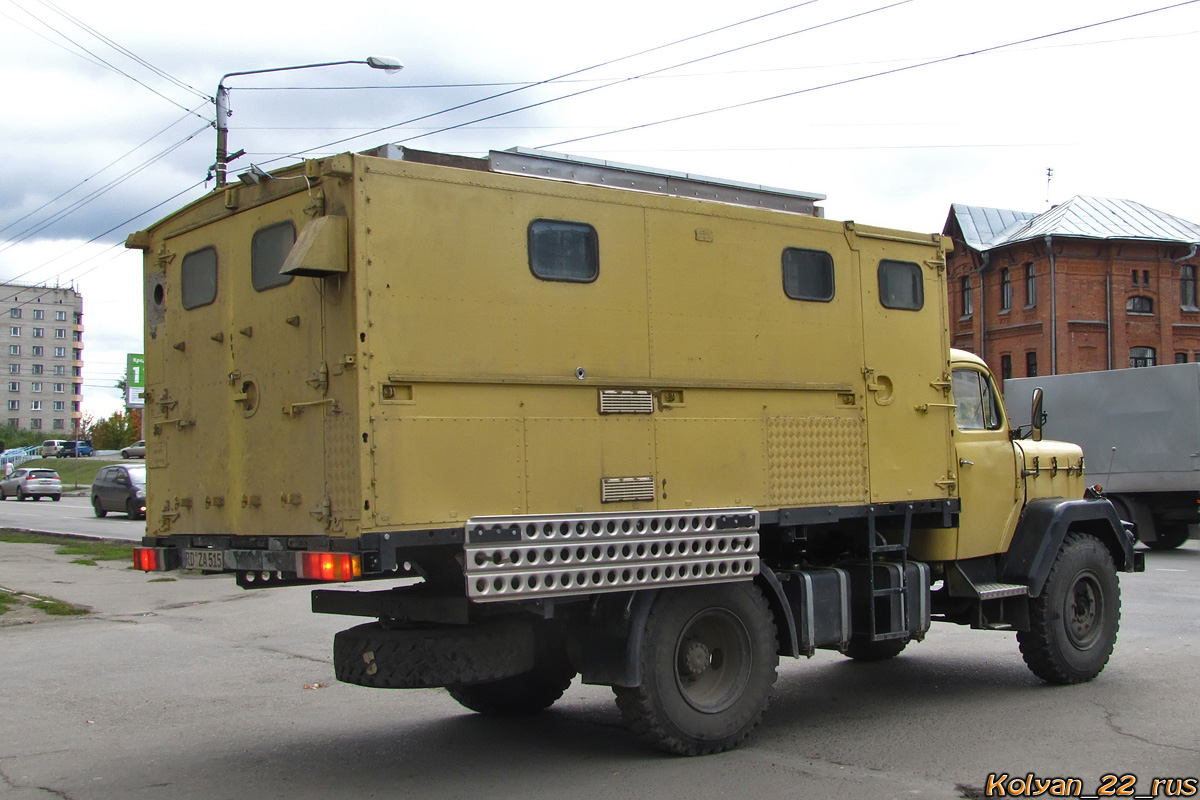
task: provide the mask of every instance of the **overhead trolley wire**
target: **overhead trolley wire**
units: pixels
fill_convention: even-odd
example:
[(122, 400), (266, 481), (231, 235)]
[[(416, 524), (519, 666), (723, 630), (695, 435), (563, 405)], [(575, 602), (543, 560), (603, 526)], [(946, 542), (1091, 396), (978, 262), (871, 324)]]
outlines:
[(966, 52), (927, 60), (921, 62), (815, 86), (674, 117), (612, 130), (606, 132), (562, 140), (539, 146), (543, 148), (549, 148), (690, 119), (742, 108), (822, 90), (855, 83), (1000, 50), (1141, 17), (1194, 4), (1200, 0), (1184, 0), (1177, 3), (1084, 25)]
[[(343, 138), (272, 159), (274, 161), (295, 157), (316, 150), (323, 150), (361, 138), (373, 135), (476, 105), (565, 79), (604, 67), (698, 39), (819, 2), (821, 0), (807, 0), (783, 8), (649, 48), (570, 71), (554, 77), (538, 81), (420, 116), (353, 136)], [(495, 114), (464, 124), (471, 124), (493, 118)], [(463, 126), (459, 125), (444, 130)], [(908, 3), (912, 0), (901, 0)]]

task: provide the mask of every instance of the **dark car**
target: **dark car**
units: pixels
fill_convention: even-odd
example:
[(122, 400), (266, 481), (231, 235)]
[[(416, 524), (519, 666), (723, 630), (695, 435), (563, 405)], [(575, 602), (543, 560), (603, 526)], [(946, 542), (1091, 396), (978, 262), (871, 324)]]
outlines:
[(66, 441), (60, 448), (54, 456), (58, 458), (71, 457), (84, 457), (91, 456), (93, 452), (92, 444), (90, 440), (82, 440), (80, 441)]
[(103, 518), (111, 511), (126, 513), (132, 519), (145, 519), (146, 503), (146, 466), (115, 465), (103, 467), (97, 474), (91, 488), (91, 501), (96, 516)]

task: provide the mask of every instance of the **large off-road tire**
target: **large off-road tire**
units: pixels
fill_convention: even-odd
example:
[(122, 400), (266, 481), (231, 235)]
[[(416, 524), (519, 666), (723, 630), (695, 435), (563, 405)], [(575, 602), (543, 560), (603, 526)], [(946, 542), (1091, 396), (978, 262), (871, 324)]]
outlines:
[(897, 656), (904, 650), (908, 643), (908, 639), (893, 639), (878, 641), (871, 641), (869, 637), (859, 636), (853, 636), (843, 652), (847, 656), (855, 661), (870, 662), (886, 660)]
[(1016, 634), (1023, 658), (1032, 672), (1051, 684), (1073, 684), (1091, 680), (1103, 670), (1114, 648), (1119, 627), (1120, 607), (1119, 585), (1111, 553), (1097, 538), (1086, 534), (1070, 533), (1063, 542), (1041, 594), (1030, 600), (1030, 629)]
[(449, 685), (445, 689), (455, 700), (468, 709), (487, 715), (506, 716), (538, 713), (548, 708), (562, 696), (577, 674), (568, 657), (565, 641), (559, 636), (546, 634), (539, 637), (534, 667), (529, 671), (503, 679), (478, 683)]
[(1175, 549), (1183, 545), (1189, 538), (1189, 526), (1185, 523), (1163, 523), (1155, 525), (1156, 540), (1144, 542), (1147, 547), (1153, 550), (1166, 550)]
[(520, 617), (506, 617), (468, 625), (450, 625), (426, 628), (388, 628), (377, 622), (363, 624), (336, 634), (334, 638), (334, 664), (336, 677), (343, 682), (378, 688), (429, 688), (461, 683), (476, 683), (499, 680), (530, 671), (535, 666), (535, 640), (532, 622)]
[(628, 725), (645, 741), (662, 750), (683, 755), (702, 755), (728, 750), (742, 743), (761, 721), (776, 674), (778, 655), (775, 624), (764, 596), (752, 582), (741, 582), (702, 587), (663, 590), (653, 602), (643, 633), (641, 658), (642, 684), (636, 687), (614, 687), (618, 706)]

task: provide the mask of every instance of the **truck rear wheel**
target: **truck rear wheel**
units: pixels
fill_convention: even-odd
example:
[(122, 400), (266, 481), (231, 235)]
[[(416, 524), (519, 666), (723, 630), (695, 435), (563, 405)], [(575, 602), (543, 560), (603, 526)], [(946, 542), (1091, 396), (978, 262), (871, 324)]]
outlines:
[(535, 666), (529, 671), (503, 679), (479, 683), (448, 685), (445, 690), (458, 702), (469, 709), (485, 715), (506, 716), (538, 713), (548, 708), (562, 696), (577, 674), (567, 655), (565, 643), (560, 637), (540, 637)]
[(1160, 524), (1156, 523), (1155, 528), (1156, 538), (1152, 541), (1145, 542), (1148, 548), (1155, 550), (1167, 550), (1181, 547), (1189, 538), (1189, 527), (1186, 523)]
[(1073, 684), (1091, 680), (1103, 670), (1115, 646), (1119, 624), (1120, 608), (1119, 586), (1111, 554), (1099, 540), (1089, 535), (1072, 533), (1065, 539), (1040, 595), (1030, 600), (1030, 629), (1016, 634), (1025, 663), (1037, 676), (1050, 683)]
[(908, 644), (908, 639), (893, 639), (878, 641), (871, 641), (869, 637), (859, 636), (853, 636), (843, 652), (848, 657), (856, 661), (867, 662), (880, 661), (892, 658), (900, 654)]
[(641, 661), (642, 683), (636, 687), (613, 687), (623, 718), (642, 739), (661, 749), (683, 755), (702, 755), (731, 749), (745, 740), (762, 719), (776, 675), (778, 657), (775, 625), (764, 596), (752, 582), (670, 590), (661, 591), (652, 606), (643, 632)]
[(389, 628), (377, 622), (363, 624), (337, 633), (334, 638), (334, 666), (337, 679), (344, 682), (375, 688), (430, 688), (462, 683), (496, 681), (530, 671), (535, 665), (535, 638), (532, 624), (523, 618), (505, 617), (473, 624), (432, 627)]

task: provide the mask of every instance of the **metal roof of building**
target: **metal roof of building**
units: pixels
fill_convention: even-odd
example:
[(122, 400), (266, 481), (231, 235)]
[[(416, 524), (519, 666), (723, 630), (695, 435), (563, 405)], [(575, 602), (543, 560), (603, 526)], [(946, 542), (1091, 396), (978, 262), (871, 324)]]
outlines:
[(1176, 217), (1129, 200), (1077, 196), (1041, 214), (953, 204), (951, 213), (960, 226), (966, 243), (974, 249), (984, 251), (1010, 244), (1049, 236), (1095, 239), (1114, 239), (1156, 241), (1187, 244), (1200, 243), (1200, 225)]

